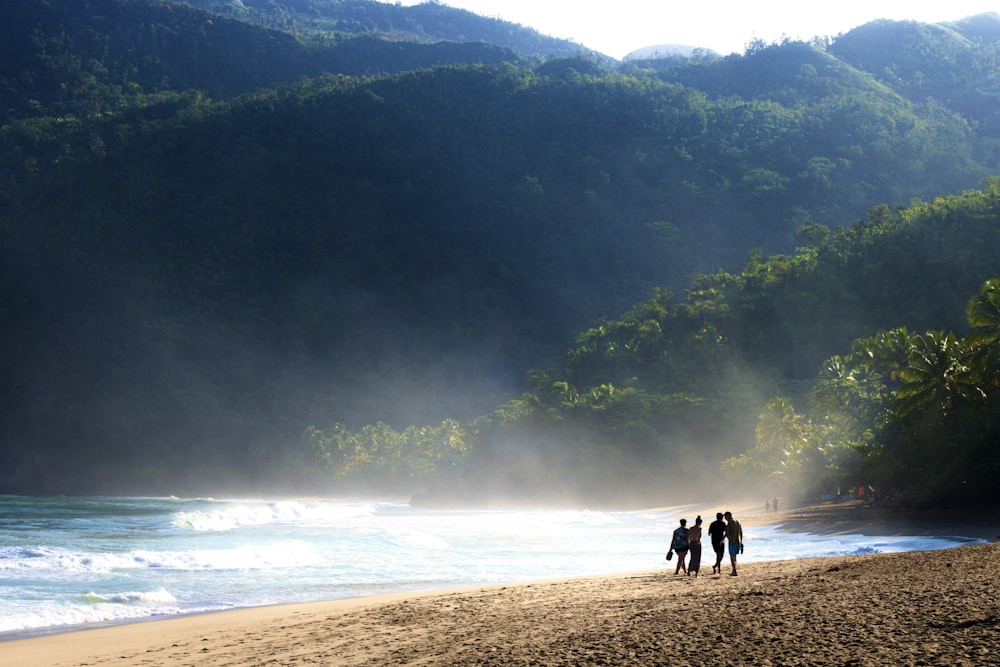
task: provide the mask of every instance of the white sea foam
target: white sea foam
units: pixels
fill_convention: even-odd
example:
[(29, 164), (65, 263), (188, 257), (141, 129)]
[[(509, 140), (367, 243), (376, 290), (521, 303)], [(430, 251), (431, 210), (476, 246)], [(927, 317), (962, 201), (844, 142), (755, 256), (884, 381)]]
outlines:
[(234, 570), (300, 567), (320, 564), (324, 561), (309, 544), (295, 539), (276, 543), (248, 545), (221, 549), (193, 549), (181, 551), (160, 551), (141, 549), (120, 553), (75, 552), (62, 547), (0, 547), (0, 571), (6, 571), (6, 576), (49, 574), (63, 580), (79, 573), (126, 573), (137, 570), (156, 569), (185, 571), (194, 570)]
[(117, 623), (210, 610), (182, 607), (167, 600), (160, 601), (132, 599), (135, 593), (123, 593), (120, 600), (114, 594), (106, 600), (100, 600), (101, 596), (93, 593), (80, 597), (76, 604), (62, 601), (37, 601), (30, 605), (10, 606), (5, 608), (5, 613), (0, 616), (0, 633), (14, 633), (72, 626), (86, 626), (103, 623)]
[(83, 601), (89, 603), (131, 603), (154, 604), (158, 605), (167, 604), (172, 604), (177, 602), (176, 598), (162, 587), (153, 591), (146, 592), (138, 591), (134, 591), (100, 594), (92, 591), (81, 597)]
[(178, 570), (251, 570), (300, 567), (319, 564), (323, 559), (316, 554), (314, 548), (302, 541), (284, 541), (279, 543), (248, 545), (225, 549), (190, 550), (174, 552), (136, 551), (130, 554), (133, 562), (139, 567)]
[(341, 505), (332, 503), (272, 502), (259, 501), (255, 502), (235, 501), (221, 503), (221, 506), (204, 509), (177, 512), (174, 516), (172, 523), (177, 528), (198, 531), (228, 531), (250, 526), (262, 526), (274, 524), (291, 524), (302, 523), (306, 524), (325, 523), (368, 516), (375, 512), (375, 507), (369, 503)]
[(61, 547), (40, 546), (10, 547), (0, 547), (0, 571), (5, 571), (9, 574), (37, 571), (48, 571), (68, 573), (85, 572), (108, 572), (118, 568), (128, 567), (135, 561), (127, 555), (81, 552)]

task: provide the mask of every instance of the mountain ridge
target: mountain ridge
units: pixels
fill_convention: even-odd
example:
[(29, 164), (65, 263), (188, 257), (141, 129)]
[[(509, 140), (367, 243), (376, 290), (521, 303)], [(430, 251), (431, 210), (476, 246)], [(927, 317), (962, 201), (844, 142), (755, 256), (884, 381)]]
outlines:
[[(481, 414), (525, 389), (527, 368), (552, 368), (581, 332), (661, 289), (686, 290), (692, 277), (733, 270), (755, 252), (791, 252), (807, 233), (852, 224), (871, 206), (961, 192), (998, 169), (997, 134), (975, 114), (906, 96), (896, 79), (881, 80), (810, 44), (772, 44), (741, 56), (632, 62), (615, 69), (585, 54), (539, 61), (487, 44), (393, 42), (375, 34), (308, 44), (281, 32), (230, 22), (170, 3), (52, 2), (49, 22), (29, 2), (3, 29), (26, 38), (0, 43), (26, 46), (0, 72), (14, 110), (0, 128), (0, 234), (3, 383), (0, 387), (0, 458), (10, 471), (3, 488), (54, 491), (185, 486), (260, 484), (306, 477), (315, 453), (299, 437), (308, 424), (342, 421), (356, 428), (380, 420), (399, 425)], [(126, 10), (122, 35), (96, 31), (94, 8)], [(977, 112), (985, 96), (956, 98)]]

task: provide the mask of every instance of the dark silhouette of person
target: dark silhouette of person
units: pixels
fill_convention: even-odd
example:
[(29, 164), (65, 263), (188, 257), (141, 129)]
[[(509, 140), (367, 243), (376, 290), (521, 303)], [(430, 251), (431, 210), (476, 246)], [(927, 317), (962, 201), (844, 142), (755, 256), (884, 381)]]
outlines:
[(743, 552), (743, 537), (741, 524), (733, 517), (731, 512), (728, 511), (723, 514), (726, 522), (725, 534), (728, 541), (728, 547), (732, 568), (730, 576), (737, 576), (737, 556)]
[(700, 564), (702, 549), (701, 539), (702, 537), (702, 525), (703, 521), (700, 515), (696, 517), (694, 526), (690, 528), (688, 537), (689, 539), (689, 551), (690, 557), (687, 568), (687, 574), (689, 575), (693, 572), (697, 578), (700, 568)]
[(681, 518), (679, 522), (680, 526), (674, 530), (671, 543), (671, 549), (678, 555), (678, 561), (675, 570), (675, 576), (682, 570), (687, 574), (687, 570), (685, 561), (689, 548), (688, 536), (689, 530), (686, 526), (686, 519)]
[(716, 561), (713, 567), (713, 574), (717, 573), (721, 574), (721, 566), (725, 551), (725, 547), (726, 525), (723, 520), (723, 513), (720, 512), (716, 514), (716, 520), (709, 525), (708, 532), (711, 539), (712, 547), (716, 555)]

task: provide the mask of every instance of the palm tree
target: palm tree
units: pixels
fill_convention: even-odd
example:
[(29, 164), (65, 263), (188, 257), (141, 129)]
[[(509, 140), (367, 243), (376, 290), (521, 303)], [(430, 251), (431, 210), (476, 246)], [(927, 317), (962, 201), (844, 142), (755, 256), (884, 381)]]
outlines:
[(1000, 389), (1000, 279), (991, 279), (984, 284), (978, 295), (971, 298), (967, 310), (967, 319), (974, 330), (965, 340), (971, 351), (975, 364), (983, 374), (984, 385)]
[(963, 436), (967, 433), (959, 409), (964, 404), (970, 404), (985, 397), (985, 393), (979, 385), (977, 376), (970, 364), (966, 348), (951, 332), (931, 331), (924, 335), (914, 337), (907, 359), (907, 366), (897, 371), (894, 376), (903, 382), (896, 393), (898, 417), (904, 418), (912, 415), (918, 410), (926, 410), (929, 416), (952, 416)]
[(914, 337), (904, 326), (887, 331), (882, 331), (873, 336), (856, 340), (852, 345), (852, 355), (857, 361), (869, 374), (876, 373), (887, 380), (891, 378), (895, 372), (906, 365), (908, 356), (913, 343)]
[(988, 402), (982, 413), (983, 421), (980, 426), (982, 447), (978, 453), (977, 478), (983, 488), (994, 488), (996, 475), (1000, 468), (1000, 279), (992, 279), (985, 282), (978, 295), (971, 298), (967, 310), (968, 321), (974, 330), (965, 340), (970, 352), (972, 364), (981, 377), (981, 385), (988, 395)]
[(789, 492), (799, 492), (811, 485), (817, 484), (820, 480), (812, 477), (821, 455), (814, 442), (814, 430), (807, 416), (797, 413), (790, 398), (778, 396), (770, 400), (761, 414), (755, 431), (756, 447), (737, 459), (730, 459), (730, 467), (735, 470), (741, 467), (755, 471), (773, 483), (777, 483)]

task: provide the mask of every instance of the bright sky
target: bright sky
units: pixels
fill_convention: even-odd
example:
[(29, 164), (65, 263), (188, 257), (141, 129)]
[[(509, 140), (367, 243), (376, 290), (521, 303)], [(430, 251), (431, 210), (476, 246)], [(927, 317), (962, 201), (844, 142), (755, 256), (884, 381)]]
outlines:
[[(834, 36), (876, 19), (910, 19), (930, 23), (956, 20), (984, 12), (1000, 12), (1000, 3), (995, 0), (950, 0), (944, 3), (921, 0), (846, 0), (823, 2), (802, 0), (549, 0), (440, 0), (442, 4), (524, 25), (551, 36), (572, 40), (588, 48), (619, 59), (633, 51), (646, 46), (673, 44), (710, 48), (724, 55), (743, 52), (747, 43), (756, 37), (770, 43), (783, 37), (808, 40), (815, 36)], [(398, 0), (404, 5), (418, 4), (426, 0)]]

